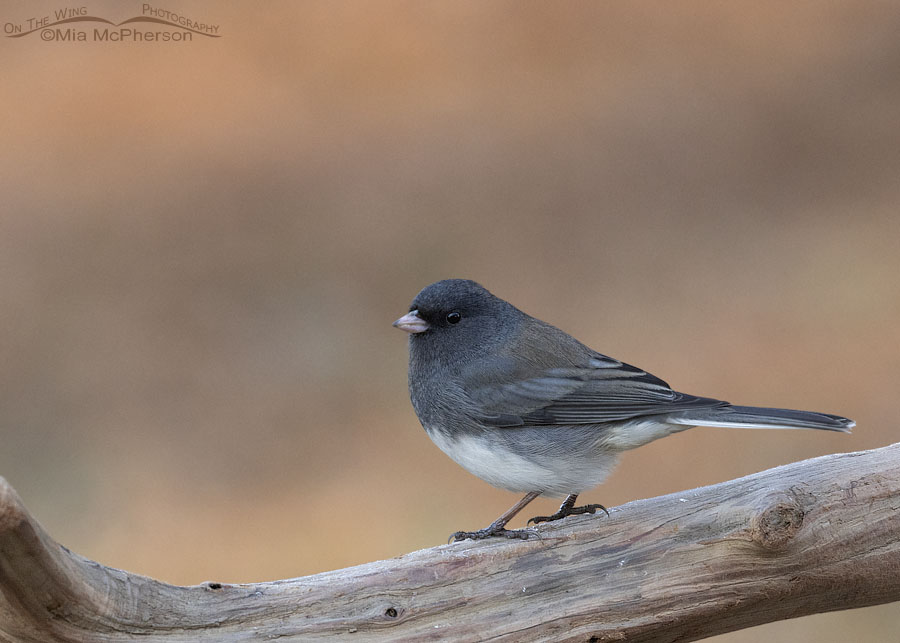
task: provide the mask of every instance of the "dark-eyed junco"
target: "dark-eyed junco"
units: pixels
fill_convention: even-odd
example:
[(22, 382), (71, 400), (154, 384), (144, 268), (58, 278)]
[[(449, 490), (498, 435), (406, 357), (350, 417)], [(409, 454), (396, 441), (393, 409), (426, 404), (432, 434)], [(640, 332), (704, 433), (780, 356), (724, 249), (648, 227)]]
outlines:
[(805, 428), (847, 432), (856, 424), (847, 418), (823, 413), (772, 408), (736, 406), (723, 401), (674, 392), (666, 382), (642, 370), (592, 350), (558, 328), (527, 315), (471, 280), (451, 279), (430, 284), (415, 297), (407, 313), (392, 325), (410, 333), (408, 379), (412, 404), (426, 432), (436, 445), (465, 469), (494, 486), (528, 494), (484, 530), (455, 532), (450, 540), (499, 536), (527, 538), (530, 531), (504, 529), (508, 521), (539, 494), (566, 498), (554, 515), (533, 517), (529, 522), (556, 520), (572, 514), (593, 513), (603, 505), (574, 506), (577, 495), (601, 483), (611, 471), (620, 453), (694, 426), (761, 428)]

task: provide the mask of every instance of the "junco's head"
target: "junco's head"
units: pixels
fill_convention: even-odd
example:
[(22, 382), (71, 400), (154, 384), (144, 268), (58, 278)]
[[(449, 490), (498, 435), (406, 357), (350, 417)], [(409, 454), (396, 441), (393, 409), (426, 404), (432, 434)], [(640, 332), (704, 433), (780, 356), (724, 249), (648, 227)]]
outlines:
[(452, 355), (482, 349), (501, 340), (515, 329), (524, 314), (507, 302), (495, 296), (476, 282), (464, 279), (448, 279), (431, 284), (418, 293), (411, 303), (408, 313), (394, 322), (394, 326), (410, 333), (410, 340), (429, 352), (448, 357)]

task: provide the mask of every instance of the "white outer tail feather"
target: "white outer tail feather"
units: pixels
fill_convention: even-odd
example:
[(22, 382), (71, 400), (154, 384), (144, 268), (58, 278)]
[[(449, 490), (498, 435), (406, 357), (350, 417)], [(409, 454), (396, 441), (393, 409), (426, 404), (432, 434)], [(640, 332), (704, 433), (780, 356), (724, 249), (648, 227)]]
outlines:
[[(810, 427), (794, 426), (774, 424), (751, 423), (731, 422), (725, 420), (719, 421), (706, 420), (676, 419), (667, 419), (668, 423), (690, 426), (703, 426), (729, 428), (768, 429), (800, 429), (823, 430), (825, 427)], [(848, 429), (853, 427), (856, 423), (849, 425)]]

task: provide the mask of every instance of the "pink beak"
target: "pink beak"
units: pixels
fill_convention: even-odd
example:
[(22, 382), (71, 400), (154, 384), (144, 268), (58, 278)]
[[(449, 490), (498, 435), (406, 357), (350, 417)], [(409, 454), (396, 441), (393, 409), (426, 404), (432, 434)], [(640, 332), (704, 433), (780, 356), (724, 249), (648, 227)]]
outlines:
[(411, 334), (421, 333), (429, 329), (430, 325), (425, 320), (418, 316), (418, 310), (414, 310), (393, 322), (393, 326)]

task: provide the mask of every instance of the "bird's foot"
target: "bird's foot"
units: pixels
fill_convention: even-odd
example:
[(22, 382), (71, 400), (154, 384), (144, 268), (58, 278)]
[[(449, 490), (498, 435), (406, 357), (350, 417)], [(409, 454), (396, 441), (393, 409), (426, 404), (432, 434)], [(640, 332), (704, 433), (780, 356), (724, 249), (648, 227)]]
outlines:
[(468, 539), (479, 540), (494, 537), (504, 537), (510, 539), (520, 539), (527, 540), (530, 536), (535, 535), (535, 532), (527, 529), (513, 530), (509, 530), (502, 527), (496, 527), (492, 525), (480, 530), (470, 532), (464, 531), (459, 531), (452, 533), (448, 541), (449, 543), (462, 541)]
[(601, 504), (591, 504), (580, 506), (569, 507), (564, 504), (557, 512), (549, 516), (536, 516), (529, 519), (527, 524), (555, 521), (571, 515), (590, 514), (594, 514), (599, 508), (609, 517), (608, 509)]

